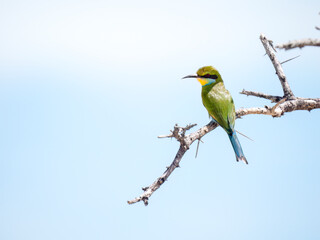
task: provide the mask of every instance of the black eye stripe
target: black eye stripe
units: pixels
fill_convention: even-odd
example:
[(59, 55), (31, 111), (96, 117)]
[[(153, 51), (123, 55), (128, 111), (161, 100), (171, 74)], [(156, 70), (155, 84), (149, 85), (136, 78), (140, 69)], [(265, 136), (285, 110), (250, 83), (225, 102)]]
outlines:
[(202, 77), (213, 79), (217, 79), (219, 77), (217, 75), (213, 75), (207, 74)]

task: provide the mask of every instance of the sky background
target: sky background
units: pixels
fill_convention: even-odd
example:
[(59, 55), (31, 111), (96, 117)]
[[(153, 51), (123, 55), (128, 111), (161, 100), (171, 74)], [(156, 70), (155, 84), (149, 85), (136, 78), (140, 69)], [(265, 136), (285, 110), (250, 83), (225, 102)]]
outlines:
[[(130, 205), (125, 202), (142, 194), (141, 188), (152, 183), (172, 161), (180, 144), (176, 140), (158, 139), (158, 135), (167, 134), (176, 122), (183, 126), (191, 122), (203, 126), (209, 122), (208, 115), (200, 99), (201, 84), (192, 80), (180, 80), (183, 76), (195, 73), (200, 66), (213, 65), (218, 69), (234, 99), (237, 108), (270, 105), (269, 101), (239, 94), (242, 89), (264, 92), (268, 94), (282, 95), (281, 85), (259, 39), (262, 32), (276, 44), (307, 37), (319, 38), (320, 32), (313, 27), (320, 26), (319, 1), (287, 1), (271, 0), (267, 2), (253, 1), (124, 1), (73, 1), (1, 0), (0, 6), (0, 240), (140, 239), (219, 239), (224, 240), (279, 239), (320, 239), (320, 168), (319, 127), (320, 111), (297, 111), (274, 119), (268, 116), (249, 115), (236, 122), (237, 129), (252, 138), (254, 142), (238, 136), (250, 165), (237, 163), (228, 137), (222, 129), (218, 129), (205, 136), (195, 160), (196, 143), (192, 146), (181, 162), (181, 168), (173, 172), (168, 181), (152, 196), (148, 208), (141, 203)], [(280, 62), (301, 54), (296, 60), (285, 63), (283, 67), (294, 94), (301, 97), (320, 97), (320, 49), (308, 47), (301, 50), (281, 51), (277, 54)]]

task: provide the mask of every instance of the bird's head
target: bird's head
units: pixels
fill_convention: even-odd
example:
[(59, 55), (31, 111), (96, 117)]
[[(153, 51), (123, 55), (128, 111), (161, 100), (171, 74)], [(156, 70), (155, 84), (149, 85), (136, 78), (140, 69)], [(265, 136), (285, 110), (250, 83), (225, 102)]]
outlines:
[(197, 75), (189, 75), (183, 78), (195, 78), (199, 81), (202, 86), (206, 86), (208, 85), (217, 83), (222, 81), (221, 75), (219, 74), (218, 70), (211, 66), (206, 66), (201, 68), (197, 71)]

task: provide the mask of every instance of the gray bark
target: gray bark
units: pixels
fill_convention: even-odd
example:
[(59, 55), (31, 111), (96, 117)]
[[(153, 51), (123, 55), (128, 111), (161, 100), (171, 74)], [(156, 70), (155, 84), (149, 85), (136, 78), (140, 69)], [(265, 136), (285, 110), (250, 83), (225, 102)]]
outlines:
[[(257, 92), (243, 90), (241, 93), (250, 96), (258, 97), (267, 99), (276, 104), (272, 106), (245, 108), (239, 109), (235, 112), (238, 119), (246, 115), (253, 114), (269, 115), (273, 117), (280, 117), (284, 115), (284, 113), (299, 110), (307, 110), (309, 111), (320, 108), (320, 98), (305, 98), (295, 97), (291, 90), (283, 71), (281, 64), (277, 59), (274, 52), (275, 52), (271, 41), (266, 38), (262, 33), (260, 39), (275, 69), (282, 86), (284, 96), (275, 96)], [(158, 137), (160, 138), (174, 138), (181, 143), (174, 160), (161, 176), (156, 179), (151, 185), (142, 189), (144, 192), (133, 200), (127, 201), (129, 205), (138, 202), (143, 201), (145, 205), (148, 205), (148, 201), (151, 196), (168, 178), (179, 165), (184, 155), (189, 149), (193, 142), (200, 141), (203, 136), (217, 128), (218, 124), (214, 122), (211, 122), (186, 136), (186, 131), (197, 125), (195, 124), (184, 127), (174, 126), (174, 129), (170, 134)]]

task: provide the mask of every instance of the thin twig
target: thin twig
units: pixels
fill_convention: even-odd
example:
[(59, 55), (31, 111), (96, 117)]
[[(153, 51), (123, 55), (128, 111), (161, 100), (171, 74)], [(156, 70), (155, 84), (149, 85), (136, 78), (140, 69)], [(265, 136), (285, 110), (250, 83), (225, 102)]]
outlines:
[(172, 138), (173, 136), (172, 132), (171, 134), (165, 135), (159, 135), (158, 138)]
[(195, 158), (197, 158), (199, 147), (200, 143), (200, 139), (198, 139), (197, 147), (196, 151)]
[(252, 141), (254, 141), (254, 140), (242, 133), (236, 130), (235, 129), (236, 132), (243, 136)]
[(280, 63), (282, 64), (286, 63), (299, 57), (301, 56), (299, 55), (298, 55), (294, 57), (289, 59), (282, 62)]
[(242, 94), (249, 96), (253, 96), (261, 98), (265, 98), (266, 99), (271, 100), (271, 102), (277, 102), (281, 100), (283, 98), (279, 96), (275, 96), (262, 93), (259, 92), (247, 91), (243, 89), (242, 92), (239, 93)]

